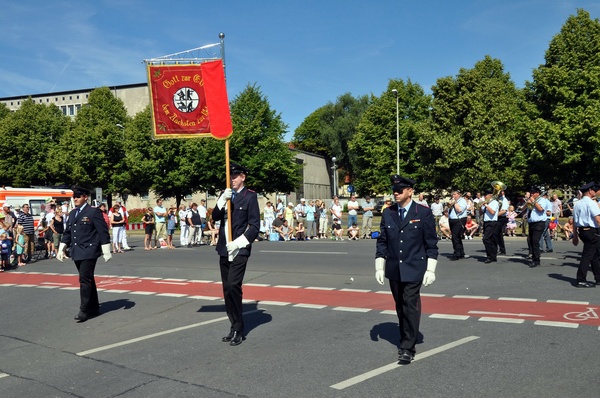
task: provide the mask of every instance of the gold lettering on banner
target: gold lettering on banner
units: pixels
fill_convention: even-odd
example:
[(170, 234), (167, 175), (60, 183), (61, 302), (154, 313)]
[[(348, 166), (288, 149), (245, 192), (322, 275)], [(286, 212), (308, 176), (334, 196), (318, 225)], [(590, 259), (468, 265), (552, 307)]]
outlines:
[(180, 81), (178, 76), (174, 76), (172, 79), (166, 80), (163, 82), (163, 86), (166, 88), (170, 88), (174, 86), (175, 84), (180, 82)]
[(201, 114), (196, 121), (199, 125), (200, 124), (205, 120), (208, 115), (208, 110), (206, 106), (204, 106), (201, 111)]
[(169, 115), (170, 113), (169, 108), (169, 104), (162, 104), (162, 108), (165, 115)]
[(170, 116), (169, 119), (176, 124), (183, 127), (192, 127), (196, 126), (196, 122), (194, 121), (183, 120), (180, 118), (175, 114), (174, 114)]
[(191, 76), (181, 76), (182, 80), (182, 81), (186, 82), (187, 81), (191, 81)]
[(196, 83), (197, 83), (201, 86), (205, 85), (204, 84), (202, 77), (199, 75), (197, 74), (193, 76), (193, 82)]

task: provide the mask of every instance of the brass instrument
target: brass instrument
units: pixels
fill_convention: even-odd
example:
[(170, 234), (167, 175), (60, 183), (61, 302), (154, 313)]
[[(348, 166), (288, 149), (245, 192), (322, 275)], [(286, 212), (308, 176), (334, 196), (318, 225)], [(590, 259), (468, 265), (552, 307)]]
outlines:
[(543, 197), (546, 192), (543, 188), (538, 197), (535, 201), (531, 202), (528, 200), (525, 204), (528, 210), (533, 210), (535, 206)]
[(493, 200), (497, 200), (499, 193), (507, 188), (507, 187), (503, 182), (499, 181), (493, 181), (492, 180), (491, 185), (493, 189), (492, 196), (489, 200), (487, 199), (484, 201), (485, 205), (487, 205)]

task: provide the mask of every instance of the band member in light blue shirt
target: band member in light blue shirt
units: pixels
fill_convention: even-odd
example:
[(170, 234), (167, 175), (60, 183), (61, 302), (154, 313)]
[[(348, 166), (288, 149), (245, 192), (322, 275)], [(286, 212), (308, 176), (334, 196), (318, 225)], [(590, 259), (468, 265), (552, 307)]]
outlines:
[(540, 187), (535, 186), (530, 189), (531, 195), (526, 204), (528, 208), (527, 212), (528, 216), (529, 233), (527, 241), (532, 262), (528, 267), (532, 268), (539, 266), (541, 253), (539, 242), (545, 228), (545, 224), (547, 217), (546, 210), (548, 206), (548, 200), (543, 198)]
[(448, 203), (450, 204), (449, 211), (449, 224), (452, 236), (453, 251), (454, 251), (453, 255), (450, 260), (454, 261), (465, 258), (464, 247), (463, 248), (462, 238), (464, 234), (467, 215), (467, 202), (461, 195), (460, 191), (456, 190), (452, 192), (452, 200)]
[[(583, 248), (582, 255), (577, 273), (577, 278), (576, 287), (585, 288), (590, 288), (600, 284), (600, 259), (598, 249), (600, 242), (600, 238), (598, 235), (600, 224), (600, 209), (595, 199), (596, 192), (600, 189), (593, 181), (579, 188), (583, 195), (582, 199), (576, 202), (573, 209), (573, 216), (575, 226), (573, 236), (573, 244), (577, 245), (580, 239), (583, 243)], [(595, 283), (587, 281), (587, 273), (590, 265), (595, 278)]]

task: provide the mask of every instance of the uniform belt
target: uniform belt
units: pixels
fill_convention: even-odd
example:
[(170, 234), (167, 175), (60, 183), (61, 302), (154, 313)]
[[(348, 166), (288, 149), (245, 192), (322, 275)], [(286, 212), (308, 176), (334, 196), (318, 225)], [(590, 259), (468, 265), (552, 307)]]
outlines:
[(593, 229), (594, 230), (598, 229), (594, 227), (578, 227), (578, 230), (582, 231), (581, 230), (585, 231)]

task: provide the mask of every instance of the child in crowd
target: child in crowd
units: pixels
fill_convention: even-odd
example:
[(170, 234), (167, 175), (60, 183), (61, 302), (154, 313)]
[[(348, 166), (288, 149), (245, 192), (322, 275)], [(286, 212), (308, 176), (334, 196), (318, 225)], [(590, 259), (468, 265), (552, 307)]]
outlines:
[(343, 237), (343, 229), (341, 226), (340, 220), (338, 218), (334, 218), (333, 220), (332, 229), (333, 234), (332, 235), (332, 239), (339, 240), (344, 240)]
[(514, 206), (510, 205), (507, 213), (507, 217), (508, 221), (506, 227), (506, 235), (509, 236), (515, 236), (516, 223), (516, 219), (518, 215), (515, 211)]
[(351, 227), (349, 228), (347, 232), (349, 240), (358, 240), (359, 234), (359, 228), (356, 223), (352, 223)]
[(8, 238), (8, 233), (4, 232), (0, 234), (0, 272), (4, 272), (4, 270), (9, 268), (10, 260), (10, 255), (12, 247), (11, 242)]
[(177, 220), (177, 216), (175, 215), (176, 207), (171, 207), (169, 210), (167, 217), (167, 248), (171, 249), (175, 249), (175, 246), (173, 244), (173, 236), (175, 231)]
[(475, 233), (477, 232), (478, 228), (478, 224), (472, 220), (472, 219), (471, 215), (467, 215), (467, 218), (465, 226), (465, 239), (470, 240), (472, 240)]
[(303, 223), (301, 222), (299, 222), (297, 226), (295, 228), (296, 231), (295, 236), (297, 241), (302, 241), (306, 240), (306, 236), (305, 234), (306, 230)]
[(146, 212), (142, 219), (144, 224), (145, 234), (145, 238), (144, 242), (146, 251), (156, 249), (156, 238), (154, 241), (154, 246), (152, 246), (152, 237), (154, 233), (155, 225), (155, 220), (153, 211), (153, 207), (148, 207)]
[(25, 266), (25, 247), (26, 240), (22, 225), (18, 225), (17, 230), (16, 249), (16, 253), (18, 257), (18, 266)]

